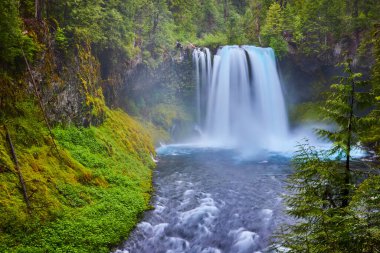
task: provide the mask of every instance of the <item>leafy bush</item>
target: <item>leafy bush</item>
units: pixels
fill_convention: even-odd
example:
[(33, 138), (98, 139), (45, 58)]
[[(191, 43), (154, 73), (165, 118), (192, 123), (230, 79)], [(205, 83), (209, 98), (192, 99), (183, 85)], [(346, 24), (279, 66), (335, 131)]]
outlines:
[(223, 33), (216, 33), (212, 34), (206, 34), (199, 40), (196, 43), (197, 46), (206, 46), (211, 48), (215, 48), (228, 44), (228, 40), (227, 36)]
[(67, 37), (65, 35), (65, 29), (60, 27), (58, 27), (55, 34), (55, 40), (57, 44), (57, 47), (64, 52), (66, 52), (69, 46)]

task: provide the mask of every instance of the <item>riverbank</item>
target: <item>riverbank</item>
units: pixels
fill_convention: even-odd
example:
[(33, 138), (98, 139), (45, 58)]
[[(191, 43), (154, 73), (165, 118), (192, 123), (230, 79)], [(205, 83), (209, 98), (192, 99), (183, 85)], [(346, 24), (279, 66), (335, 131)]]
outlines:
[(5, 136), (5, 129), (0, 129), (0, 252), (106, 252), (126, 238), (138, 221), (142, 213), (150, 207), (149, 202), (152, 189), (152, 171), (154, 164), (151, 157), (154, 153), (154, 148), (150, 137), (138, 122), (120, 110), (105, 109), (106, 120), (99, 126), (86, 128), (72, 126), (66, 127), (56, 127), (52, 129), (55, 139), (51, 138), (35, 104), (29, 101), (16, 104), (21, 113), (16, 117), (7, 120), (9, 133), (13, 142), (26, 188), (26, 194), (30, 204), (28, 208), (22, 194), (21, 187)]

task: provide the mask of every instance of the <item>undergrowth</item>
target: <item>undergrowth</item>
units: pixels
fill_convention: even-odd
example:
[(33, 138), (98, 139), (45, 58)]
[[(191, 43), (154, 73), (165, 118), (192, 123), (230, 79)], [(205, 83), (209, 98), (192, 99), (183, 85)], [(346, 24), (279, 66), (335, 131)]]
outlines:
[(154, 152), (150, 137), (143, 131), (141, 126), (124, 112), (105, 109), (106, 121), (98, 127), (80, 128), (74, 126), (64, 127), (57, 127), (53, 129), (59, 152), (55, 148), (37, 108), (32, 101), (18, 104), (20, 115), (6, 121), (20, 164), (20, 168), (25, 180), (27, 192), (31, 203), (31, 208), (29, 213), (23, 199), (18, 179), (5, 138), (5, 130), (1, 129), (0, 144), (0, 252), (109, 252), (110, 248), (125, 239), (133, 228), (144, 210), (148, 209), (151, 190), (151, 174), (154, 164), (151, 158)]

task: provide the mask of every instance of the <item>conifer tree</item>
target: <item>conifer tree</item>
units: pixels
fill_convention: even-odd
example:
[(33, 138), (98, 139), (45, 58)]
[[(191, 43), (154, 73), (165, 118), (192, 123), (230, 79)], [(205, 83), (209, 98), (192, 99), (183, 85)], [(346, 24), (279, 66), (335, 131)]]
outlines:
[[(347, 244), (345, 231), (342, 227), (346, 226), (345, 211), (340, 206), (341, 201), (340, 190), (344, 184), (344, 180), (342, 176), (343, 168), (335, 161), (329, 159), (329, 153), (325, 151), (320, 151), (306, 143), (298, 145), (298, 149), (292, 161), (295, 172), (288, 179), (288, 184), (287, 188), (291, 194), (285, 197), (285, 203), (289, 208), (287, 212), (292, 217), (297, 219), (295, 224), (290, 225), (283, 227), (279, 238), (281, 247), (287, 248), (291, 252), (344, 252), (340, 250)], [(281, 248), (276, 249), (281, 252)]]
[(375, 24), (373, 34), (374, 54), (375, 62), (372, 68), (371, 79), (371, 96), (372, 96), (370, 101), (373, 105), (373, 109), (369, 115), (365, 119), (364, 123), (365, 128), (361, 133), (361, 140), (372, 147), (380, 155), (380, 24)]
[(373, 175), (360, 184), (354, 195), (350, 204), (350, 210), (351, 214), (350, 223), (352, 225), (348, 228), (353, 236), (352, 248), (352, 252), (362, 252), (367, 253), (380, 252), (380, 214), (379, 210), (380, 206), (380, 175)]
[[(344, 65), (344, 76), (340, 77), (339, 83), (331, 85), (331, 89), (321, 110), (326, 120), (333, 126), (333, 130), (318, 129), (316, 133), (332, 142), (332, 149), (325, 151), (320, 151), (306, 144), (301, 144), (293, 159), (294, 174), (289, 177), (288, 182), (289, 196), (286, 197), (286, 204), (289, 208), (288, 214), (296, 219), (296, 223), (285, 227), (279, 237), (281, 246), (288, 248), (290, 252), (365, 252), (359, 244), (367, 243), (366, 239), (360, 241), (360, 229), (353, 233), (352, 228), (358, 225), (359, 220), (356, 214), (356, 210), (353, 206), (356, 202), (350, 205), (355, 188), (353, 178), (354, 172), (351, 165), (351, 154), (353, 147), (358, 146), (358, 137), (359, 127), (362, 120), (360, 110), (365, 105), (364, 101), (368, 99), (367, 93), (362, 93), (360, 88), (366, 83), (361, 81), (361, 74), (352, 71), (351, 62), (347, 61)], [(360, 200), (367, 201), (368, 199)]]
[(363, 74), (352, 72), (351, 60), (349, 60), (343, 64), (345, 76), (340, 77), (339, 83), (331, 85), (326, 102), (321, 108), (321, 109), (326, 121), (335, 125), (333, 130), (317, 129), (317, 133), (322, 137), (327, 139), (332, 142), (333, 146), (330, 152), (332, 154), (338, 154), (339, 158), (345, 158), (345, 166), (344, 179), (345, 185), (342, 189), (342, 199), (341, 206), (345, 207), (349, 204), (349, 200), (351, 179), (351, 167), (350, 165), (352, 149), (358, 145), (358, 138), (359, 124), (361, 120), (358, 113), (365, 103), (367, 97), (365, 93), (359, 92), (359, 89), (365, 84), (360, 80)]
[(280, 5), (275, 2), (269, 7), (264, 25), (262, 28), (261, 34), (265, 40), (267, 45), (268, 45), (274, 49), (276, 53), (280, 57), (287, 52), (287, 44), (282, 35), (282, 34), (285, 29), (285, 17), (282, 9)]

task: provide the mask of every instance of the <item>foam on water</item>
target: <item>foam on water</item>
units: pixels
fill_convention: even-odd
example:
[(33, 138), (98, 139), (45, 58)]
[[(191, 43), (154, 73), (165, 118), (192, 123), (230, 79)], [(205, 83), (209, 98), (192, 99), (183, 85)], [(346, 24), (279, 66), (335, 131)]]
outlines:
[(229, 236), (233, 238), (234, 242), (233, 246), (232, 247), (231, 252), (238, 253), (249, 253), (254, 252), (257, 248), (260, 237), (259, 235), (253, 232), (249, 231), (244, 228), (238, 228), (240, 229), (230, 231)]

